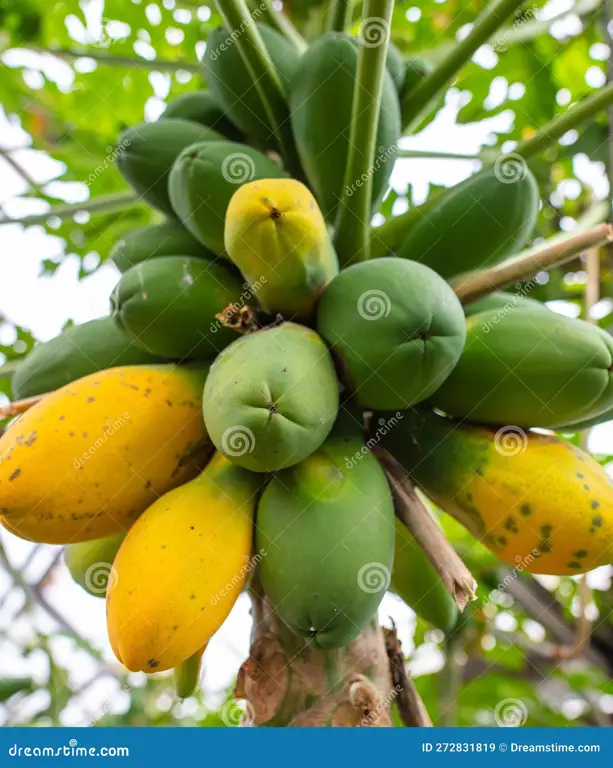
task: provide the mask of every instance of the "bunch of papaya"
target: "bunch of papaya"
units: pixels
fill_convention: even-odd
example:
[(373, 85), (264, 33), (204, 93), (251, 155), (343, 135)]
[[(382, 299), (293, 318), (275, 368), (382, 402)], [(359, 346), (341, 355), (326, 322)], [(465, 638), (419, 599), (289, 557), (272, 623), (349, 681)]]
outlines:
[(198, 90), (183, 94), (170, 101), (162, 116), (163, 119), (181, 119), (197, 123), (216, 131), (232, 141), (241, 141), (244, 137), (243, 133), (226, 116), (224, 110), (209, 90)]

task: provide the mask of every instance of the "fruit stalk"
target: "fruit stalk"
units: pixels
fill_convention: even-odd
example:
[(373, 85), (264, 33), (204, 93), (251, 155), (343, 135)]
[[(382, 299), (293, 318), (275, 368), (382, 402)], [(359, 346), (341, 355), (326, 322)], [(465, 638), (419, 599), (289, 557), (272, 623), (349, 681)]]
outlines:
[(345, 31), (351, 23), (353, 4), (353, 0), (332, 0), (329, 7), (327, 22), (327, 30), (341, 32)]
[(39, 402), (45, 395), (37, 395), (34, 396), (15, 401), (4, 406), (0, 407), (0, 421), (24, 413)]
[(264, 14), (274, 28), (286, 37), (292, 43), (301, 54), (307, 49), (308, 45), (284, 11), (277, 10), (274, 6), (272, 0), (263, 0), (261, 7), (262, 7)]

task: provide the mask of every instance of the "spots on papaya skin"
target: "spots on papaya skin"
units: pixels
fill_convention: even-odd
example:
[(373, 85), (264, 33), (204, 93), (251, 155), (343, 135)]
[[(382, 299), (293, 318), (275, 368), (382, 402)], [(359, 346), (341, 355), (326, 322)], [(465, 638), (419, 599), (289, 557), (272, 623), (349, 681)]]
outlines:
[(75, 435), (75, 433), (70, 431), (69, 433), (68, 431), (68, 435), (71, 437), (74, 437)]
[(577, 560), (584, 559), (588, 556), (588, 554), (587, 550), (582, 549), (577, 551), (573, 553), (573, 558), (574, 556)]
[(498, 543), (502, 546), (506, 546), (508, 542), (507, 538), (504, 536), (498, 536), (497, 539)]
[(576, 473), (576, 477), (580, 479), (583, 479), (584, 477), (585, 476), (581, 473)]
[(508, 531), (514, 533), (519, 533), (519, 528), (515, 520), (511, 516), (504, 522), (504, 528)]
[(584, 490), (585, 490), (589, 492), (590, 488), (587, 484), (584, 484), (583, 486)]
[(584, 567), (580, 562), (574, 561), (570, 561), (572, 562), (567, 563), (567, 567), (571, 568), (572, 569), (581, 569)]
[(196, 597), (195, 593), (190, 595), (190, 600), (194, 600)]
[(19, 477), (21, 473), (21, 469), (17, 467), (9, 477), (9, 481), (13, 481)]
[(151, 659), (147, 661), (147, 666), (152, 669), (156, 669), (159, 665), (159, 661), (155, 659)]
[(483, 476), (484, 474), (484, 469), (480, 467), (478, 467), (473, 471), (479, 476)]
[(173, 405), (172, 401), (171, 401), (167, 399), (166, 401), (165, 399), (166, 404), (170, 407), (174, 406)]
[(532, 510), (530, 504), (526, 503), (520, 505), (520, 512), (524, 517), (528, 517), (532, 514)]
[(594, 509), (594, 510), (599, 508), (600, 504), (600, 502), (596, 500), (592, 500), (591, 503), (591, 508)]
[(152, 481), (148, 480), (147, 480), (145, 484), (145, 488), (147, 489), (151, 489), (152, 487)]
[(547, 553), (551, 552), (552, 548), (550, 543), (550, 539), (552, 534), (553, 529), (551, 525), (544, 525), (540, 527), (541, 535), (541, 541), (538, 548), (541, 553)]
[(602, 527), (603, 523), (603, 519), (602, 516), (597, 516), (592, 519), (592, 524), (596, 527)]
[(88, 403), (90, 403), (95, 402), (95, 398), (93, 396), (89, 396), (86, 401)]

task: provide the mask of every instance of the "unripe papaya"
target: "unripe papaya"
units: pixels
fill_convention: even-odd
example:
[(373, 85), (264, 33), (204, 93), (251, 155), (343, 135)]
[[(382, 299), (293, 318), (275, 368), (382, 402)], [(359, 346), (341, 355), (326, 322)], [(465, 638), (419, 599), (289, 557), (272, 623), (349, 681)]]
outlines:
[[(347, 163), (358, 58), (358, 47), (356, 39), (344, 33), (330, 32), (316, 39), (302, 57), (290, 89), (290, 99), (292, 127), (302, 165), (324, 215), (329, 220), (333, 220), (346, 183), (345, 174)], [(376, 208), (386, 189), (396, 156), (396, 145), (401, 135), (400, 114), (398, 95), (390, 74), (387, 70), (384, 76), (382, 100), (377, 133), (377, 154), (372, 174), (373, 194), (373, 208)], [(356, 179), (351, 182), (359, 185), (362, 180)]]
[(150, 352), (167, 358), (182, 359), (188, 358), (211, 359), (236, 338), (236, 333), (222, 325), (216, 318), (226, 307), (239, 303), (243, 285), (239, 275), (227, 265), (190, 257), (168, 256), (139, 264), (125, 273), (112, 294), (111, 301), (116, 321), (141, 346)]
[(405, 63), (402, 53), (396, 45), (390, 41), (388, 47), (386, 61), (387, 69), (398, 92), (400, 93), (405, 80)]
[(551, 427), (597, 416), (613, 406), (613, 338), (596, 326), (537, 307), (502, 313), (498, 310), (484, 311), (466, 319), (467, 339), (465, 348), (454, 370), (431, 399), (432, 404), (450, 415), (465, 418), (471, 422), (526, 427)]
[(80, 378), (101, 370), (129, 365), (136, 365), (159, 362), (160, 358), (153, 355), (137, 345), (127, 333), (118, 327), (112, 318), (108, 317), (90, 321), (81, 325), (71, 326), (58, 336), (45, 343), (36, 346), (19, 366), (12, 380), (13, 399), (22, 399), (52, 391)]
[(158, 257), (179, 255), (213, 259), (214, 255), (209, 251), (184, 227), (175, 221), (169, 220), (160, 224), (135, 229), (123, 235), (114, 245), (110, 255), (115, 265), (122, 273), (139, 263)]
[(159, 495), (193, 478), (211, 452), (202, 416), (201, 397), (207, 367), (193, 368), (164, 365), (119, 367), (92, 374), (51, 393), (12, 423), (0, 440), (0, 513), (5, 527), (23, 538), (44, 543), (64, 544), (101, 538), (126, 530)]
[(316, 450), (328, 435), (334, 423), (338, 408), (338, 387), (333, 362), (323, 342), (315, 332), (303, 326), (284, 322), (281, 326), (261, 330), (243, 337), (234, 342), (219, 355), (211, 367), (204, 393), (205, 418), (211, 439), (219, 451), (234, 462), (256, 472), (271, 472), (297, 464)]
[(177, 696), (182, 699), (189, 697), (194, 693), (198, 685), (201, 667), (202, 658), (206, 645), (177, 667), (174, 670), (175, 687)]
[(245, 145), (229, 142), (202, 142), (187, 148), (178, 158), (172, 169), (169, 180), (169, 192), (173, 207), (187, 229), (216, 255), (224, 253), (224, 223), (229, 202), (239, 186), (249, 181), (265, 178), (282, 178), (284, 174), (280, 166), (260, 152)]
[(261, 478), (234, 465), (217, 454), (200, 476), (190, 482), (164, 495), (151, 505), (130, 530), (114, 562), (117, 576), (107, 591), (107, 621), (111, 645), (118, 660), (131, 671), (158, 672), (180, 665), (204, 646), (223, 623), (239, 595), (249, 571), (256, 497)]
[(539, 208), (539, 194), (537, 182), (529, 169), (520, 163), (513, 169), (509, 160), (509, 172), (516, 170), (516, 177), (505, 177), (504, 165), (483, 170), (439, 197), (417, 224), (410, 227), (407, 236), (397, 252), (397, 256), (420, 262), (430, 267), (447, 279), (455, 275), (496, 264), (519, 250), (527, 243), (535, 226)]
[(486, 311), (490, 312), (494, 311), (501, 317), (508, 311), (512, 309), (543, 309), (549, 311), (547, 306), (541, 302), (522, 295), (499, 291), (490, 294), (469, 304), (464, 306), (464, 312), (467, 317)]
[(104, 597), (109, 583), (115, 576), (112, 563), (127, 532), (123, 531), (115, 535), (95, 540), (69, 544), (64, 549), (64, 559), (73, 580), (92, 596), (99, 597)]
[(235, 192), (228, 207), (225, 226), (225, 246), (229, 257), (239, 268), (252, 287), (257, 287), (257, 299), (260, 306), (272, 313), (280, 312), (290, 319), (296, 316), (306, 318), (313, 313), (315, 304), (324, 288), (338, 272), (338, 260), (330, 240), (326, 224), (314, 198), (306, 186), (293, 179), (266, 179), (245, 184)]
[(397, 517), (396, 528), (394, 561), (390, 586), (390, 590), (395, 593), (423, 619), (444, 632), (450, 632), (455, 625), (458, 617), (457, 605), (438, 573), (407, 527)]
[[(203, 62), (206, 81), (209, 89), (226, 114), (244, 133), (266, 145), (270, 145), (274, 131), (270, 124), (270, 120), (259, 90), (235, 42), (234, 35), (221, 25), (209, 34)], [(299, 63), (299, 54), (291, 42), (275, 30), (264, 24), (256, 24), (255, 26), (269, 55), (283, 90), (287, 91)]]
[(556, 431), (561, 432), (578, 432), (609, 421), (613, 420), (613, 406), (598, 415), (584, 420), (556, 426)]
[(498, 557), (516, 568), (534, 573), (565, 575), (581, 573), (613, 561), (613, 485), (606, 471), (584, 451), (554, 436), (524, 432), (512, 427), (505, 431), (459, 423), (434, 413), (415, 415), (408, 413), (398, 426), (382, 437), (383, 444), (403, 466), (413, 479), (439, 507), (453, 516)]
[(207, 90), (198, 90), (183, 94), (171, 100), (163, 114), (163, 119), (179, 119), (191, 121), (213, 129), (232, 141), (241, 141), (244, 137), (243, 133), (230, 121), (211, 92)]
[(171, 215), (174, 213), (168, 195), (168, 175), (175, 160), (184, 148), (199, 141), (214, 141), (224, 139), (216, 131), (186, 120), (167, 120), (163, 119), (153, 123), (142, 123), (129, 128), (121, 134), (118, 146), (123, 149), (117, 153), (117, 164), (121, 173), (139, 195), (151, 205)]
[(377, 460), (367, 449), (361, 436), (335, 429), (331, 437), (311, 456), (296, 466), (278, 473), (264, 490), (257, 509), (256, 548), (264, 553), (258, 571), (262, 585), (277, 614), (294, 633), (306, 638), (311, 647), (325, 650), (343, 647), (353, 640), (373, 617), (389, 585), (394, 546), (394, 511), (390, 490), (384, 473)]
[(461, 354), (465, 338), (465, 322), (461, 305), (449, 285), (432, 270), (418, 263), (391, 257), (353, 265), (340, 273), (325, 290), (318, 307), (317, 327), (320, 334), (329, 344), (345, 382), (359, 404), (368, 408), (391, 409), (404, 408), (426, 399), (437, 389), (451, 372)]

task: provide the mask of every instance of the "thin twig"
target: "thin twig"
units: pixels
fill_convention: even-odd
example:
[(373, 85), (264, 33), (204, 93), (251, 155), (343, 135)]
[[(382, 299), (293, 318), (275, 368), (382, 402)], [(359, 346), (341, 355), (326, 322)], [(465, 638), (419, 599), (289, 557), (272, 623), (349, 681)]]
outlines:
[(63, 220), (71, 218), (76, 214), (82, 212), (88, 212), (92, 214), (103, 213), (109, 213), (141, 202), (133, 191), (124, 191), (96, 197), (80, 203), (60, 204), (56, 206), (52, 206), (45, 213), (28, 215), (21, 218), (0, 217), (0, 225), (19, 224), (26, 226), (44, 224), (52, 218)]
[(12, 155), (12, 151), (4, 148), (0, 148), (0, 157), (5, 160), (26, 183), (32, 190), (36, 192), (40, 191), (40, 186), (29, 173)]
[(130, 68), (136, 68), (167, 72), (175, 72), (181, 70), (193, 73), (201, 73), (202, 65), (196, 62), (177, 61), (158, 59), (148, 60), (143, 58), (109, 54), (98, 50), (87, 48), (81, 49), (34, 46), (28, 46), (28, 49), (36, 53), (49, 54), (62, 59), (90, 58), (102, 64)]
[(416, 688), (412, 678), (407, 669), (395, 626), (391, 629), (384, 628), (385, 645), (390, 667), (392, 683), (397, 694), (395, 700), (402, 722), (408, 727), (432, 727), (432, 722), (423, 701)]

